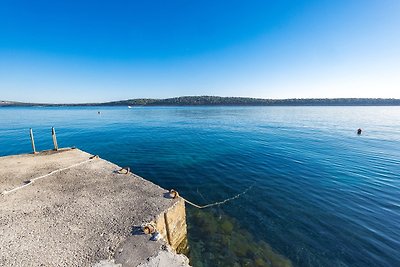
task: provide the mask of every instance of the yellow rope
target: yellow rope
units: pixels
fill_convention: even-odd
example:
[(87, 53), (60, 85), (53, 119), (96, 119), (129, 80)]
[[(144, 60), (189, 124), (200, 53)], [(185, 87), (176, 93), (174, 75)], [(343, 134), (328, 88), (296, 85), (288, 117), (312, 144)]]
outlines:
[(247, 189), (240, 193), (230, 198), (226, 199), (225, 200), (201, 206), (194, 203), (186, 199), (181, 196), (180, 197), (187, 203), (199, 209), (209, 208), (210, 207), (218, 205), (221, 205), (227, 202), (238, 198), (242, 195), (247, 193), (254, 185), (249, 186)]

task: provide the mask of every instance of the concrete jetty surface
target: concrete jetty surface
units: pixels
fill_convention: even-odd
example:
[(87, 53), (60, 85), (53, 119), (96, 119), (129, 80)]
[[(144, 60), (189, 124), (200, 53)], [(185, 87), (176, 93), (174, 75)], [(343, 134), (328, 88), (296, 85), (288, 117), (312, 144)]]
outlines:
[[(35, 154), (0, 157), (0, 266), (173, 266), (188, 266), (188, 260), (184, 255), (176, 254), (175, 249), (186, 239), (186, 223), (184, 203), (183, 199), (170, 199), (166, 190), (134, 174), (121, 174), (117, 172), (121, 167), (99, 158), (94, 158), (89, 154), (78, 149), (63, 149), (58, 151), (49, 151)], [(152, 222), (162, 238), (157, 241), (150, 240), (151, 236), (140, 231), (141, 224)]]

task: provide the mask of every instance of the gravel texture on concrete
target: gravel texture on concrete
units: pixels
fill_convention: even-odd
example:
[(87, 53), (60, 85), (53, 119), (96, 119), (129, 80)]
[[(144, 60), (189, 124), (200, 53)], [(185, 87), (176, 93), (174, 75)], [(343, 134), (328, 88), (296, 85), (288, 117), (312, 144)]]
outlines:
[[(141, 224), (151, 221), (174, 204), (176, 200), (163, 197), (166, 190), (134, 174), (120, 174), (116, 172), (121, 167), (101, 159), (94, 159), (87, 161), (91, 155), (78, 149), (68, 149), (57, 152), (48, 152), (35, 155), (20, 155), (0, 158), (0, 192), (21, 186), (26, 181), (81, 162), (87, 162), (72, 168), (57, 172), (10, 193), (0, 195), (0, 266), (92, 266), (106, 262), (114, 264), (108, 266), (136, 266), (149, 263), (149, 259), (156, 257), (165, 248), (162, 241), (150, 241), (149, 236), (133, 233)], [(142, 265), (145, 266), (181, 266), (181, 255), (174, 261), (166, 261), (166, 265)], [(163, 260), (171, 260), (167, 256), (163, 255)]]
[(189, 261), (185, 256), (176, 254), (170, 251), (160, 251), (157, 255), (150, 258), (145, 262), (139, 265), (139, 267), (156, 267), (161, 266), (165, 267), (169, 266), (173, 266), (190, 267), (189, 265)]
[(57, 169), (59, 169), (73, 165), (88, 159), (92, 155), (79, 150), (61, 149), (56, 153), (53, 151), (46, 151), (35, 155), (31, 154), (26, 154), (13, 156), (1, 157), (0, 164), (0, 192), (12, 189), (23, 184), (24, 182)]

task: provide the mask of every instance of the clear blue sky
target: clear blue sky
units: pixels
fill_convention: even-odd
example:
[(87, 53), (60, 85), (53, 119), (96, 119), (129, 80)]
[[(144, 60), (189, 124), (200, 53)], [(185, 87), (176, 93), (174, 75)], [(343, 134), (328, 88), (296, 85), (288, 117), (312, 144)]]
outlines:
[(144, 97), (162, 98), (185, 95), (247, 96), (269, 98), (349, 97), (389, 97), (400, 98), (400, 0), (390, 0), (250, 1), (185, 0), (133, 1), (86, 1), (80, 0), (36, 1), (2, 0), (0, 4), (0, 99), (37, 102), (92, 102)]

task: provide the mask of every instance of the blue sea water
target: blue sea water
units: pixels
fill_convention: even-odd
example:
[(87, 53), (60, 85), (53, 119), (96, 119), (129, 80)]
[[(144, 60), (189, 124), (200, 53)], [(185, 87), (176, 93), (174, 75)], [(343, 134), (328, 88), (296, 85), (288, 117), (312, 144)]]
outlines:
[[(168, 189), (173, 188), (186, 198), (200, 204), (206, 204), (231, 197), (254, 185), (246, 194), (235, 200), (217, 207), (217, 211), (233, 218), (257, 240), (265, 241), (278, 253), (290, 259), (294, 266), (400, 266), (400, 107), (136, 107), (132, 109), (125, 107), (26, 107), (20, 108), (0, 108), (0, 156), (31, 152), (29, 128), (33, 128), (38, 151), (52, 148), (51, 127), (55, 126), (60, 147), (74, 146), (100, 156), (121, 166), (130, 166), (134, 172)], [(205, 261), (201, 266), (213, 266), (212, 261)], [(364, 130), (361, 136), (356, 135), (357, 127)], [(190, 231), (197, 231), (189, 225)]]

